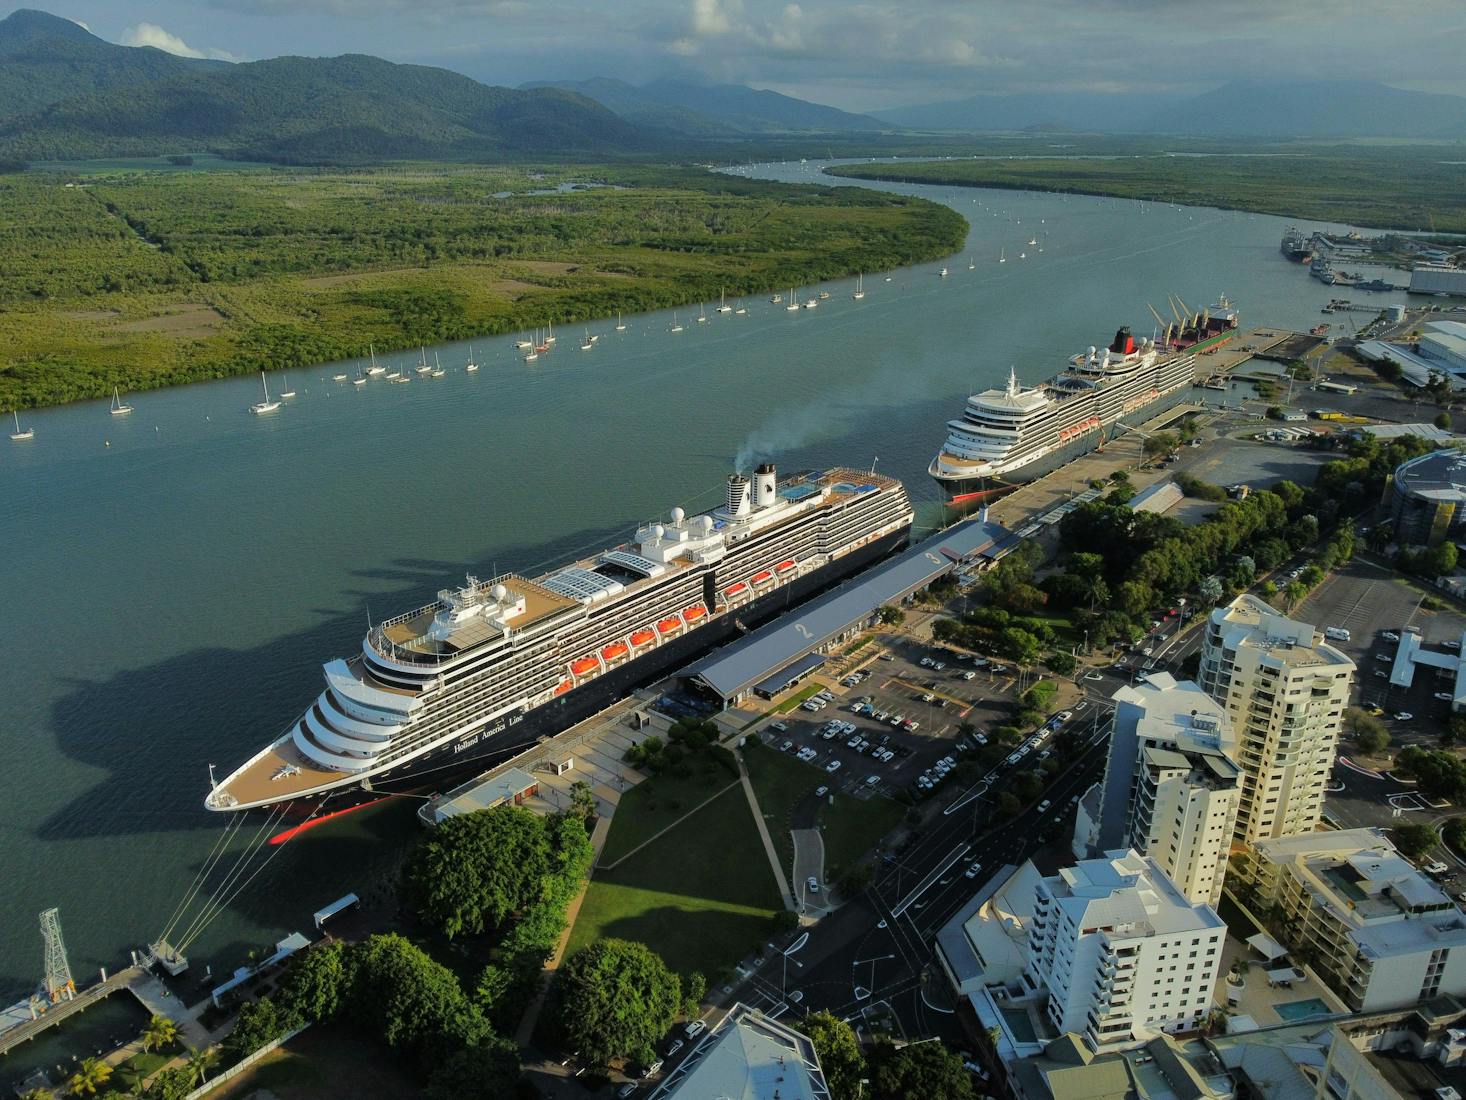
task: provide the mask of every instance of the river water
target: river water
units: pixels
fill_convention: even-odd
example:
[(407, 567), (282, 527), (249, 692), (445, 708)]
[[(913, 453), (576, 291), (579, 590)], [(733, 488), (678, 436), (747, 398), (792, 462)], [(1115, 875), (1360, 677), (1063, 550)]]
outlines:
[[(377, 377), (359, 389), (331, 380), (333, 367), (295, 372), (296, 397), (272, 417), (249, 416), (259, 379), (234, 379), (136, 395), (132, 416), (112, 418), (104, 401), (29, 413), (33, 442), (0, 441), (0, 635), (10, 640), (0, 668), (0, 996), (26, 994), (43, 972), (37, 913), (58, 905), (74, 971), (82, 984), (160, 932), (221, 835), (225, 820), (202, 809), (211, 762), (226, 772), (285, 727), (320, 689), (320, 662), (356, 649), (367, 621), (413, 607), (469, 571), (531, 570), (600, 546), (671, 507), (712, 507), (735, 455), (773, 458), (788, 468), (869, 463), (904, 480), (928, 519), (938, 510), (924, 469), (966, 393), (998, 383), (1013, 365), (1027, 382), (1051, 375), (1068, 354), (1107, 341), (1122, 322), (1147, 335), (1169, 292), (1198, 309), (1228, 292), (1249, 324), (1312, 325), (1332, 292), (1279, 256), (1280, 218), (1083, 197), (870, 183), (950, 203), (973, 224), (966, 248), (943, 263), (866, 276), (864, 301), (851, 300), (852, 282), (833, 284), (820, 308), (790, 313), (758, 296), (743, 316), (677, 312), (686, 331), (673, 334), (671, 312), (629, 316), (624, 334), (603, 321), (595, 350), (580, 352), (581, 331), (562, 331), (557, 350), (527, 365), (504, 337), (474, 343), (481, 371), (465, 373), (466, 345), (435, 348), (448, 375), (394, 387)], [(334, 821), (278, 849), (237, 898), (206, 886), (188, 909), (219, 896), (219, 915), (196, 932), (190, 955), (220, 972), (308, 921), (311, 912), (389, 866), (411, 831), (408, 803)], [(817, 181), (819, 165), (790, 163), (755, 170), (774, 179)]]

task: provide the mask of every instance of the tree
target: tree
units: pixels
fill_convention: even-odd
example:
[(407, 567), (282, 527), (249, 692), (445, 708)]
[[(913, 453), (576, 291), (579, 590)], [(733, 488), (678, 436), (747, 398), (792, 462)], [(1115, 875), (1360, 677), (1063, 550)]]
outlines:
[(1001, 651), (1008, 657), (1020, 665), (1030, 665), (1038, 659), (1042, 651), (1042, 644), (1034, 634), (1027, 630), (1017, 627), (1009, 627), (1003, 631), (1000, 640)]
[(106, 1084), (113, 1074), (113, 1067), (95, 1057), (86, 1057), (80, 1062), (76, 1071), (66, 1081), (66, 1091), (73, 1096), (92, 1096), (97, 1094), (100, 1087)]
[(142, 1034), (142, 1050), (147, 1051), (159, 1051), (176, 1043), (178, 1039), (178, 1029), (173, 1020), (159, 1014), (152, 1014)]
[(282, 1008), (296, 1015), (303, 1021), (319, 1022), (334, 1017), (340, 1006), (347, 979), (344, 945), (337, 940), (312, 947), (296, 956), (281, 983), (279, 995)]
[(431, 1074), (426, 1091), (427, 1100), (498, 1100), (511, 1094), (521, 1072), (517, 1047), (500, 1037), (490, 1037), (467, 1049), (452, 1052)]
[(702, 1001), (707, 991), (707, 980), (700, 971), (692, 971), (683, 980), (683, 998), (682, 1015), (689, 1017), (694, 1017), (698, 1015)]
[(1388, 746), (1390, 739), (1388, 728), (1378, 719), (1357, 708), (1345, 709), (1344, 719), (1346, 728), (1355, 741), (1360, 751), (1369, 754), (1378, 753)]
[(416, 847), (404, 872), (404, 891), (424, 921), (451, 938), (466, 933), (475, 934), (502, 925), (510, 914), (536, 899), (540, 882), (551, 872), (551, 850), (543, 820), (523, 807), (506, 805), (453, 817), (436, 826), (428, 838)]
[(1434, 419), (1433, 423), (1437, 427), (1446, 430), (1450, 430), (1452, 426), (1451, 415), (1445, 411), (1441, 411)]
[(1044, 663), (1050, 670), (1059, 675), (1066, 676), (1072, 674), (1077, 666), (1077, 661), (1071, 654), (1060, 651), (1051, 654), (1045, 659)]
[(1057, 687), (1052, 681), (1040, 680), (1024, 691), (1020, 697), (1020, 702), (1026, 710), (1044, 711), (1053, 701), (1057, 693)]
[(1418, 791), (1425, 796), (1459, 802), (1466, 796), (1466, 761), (1449, 752), (1410, 746), (1402, 750), (1396, 758), (1396, 770), (1416, 778)]
[(193, 1088), (199, 1087), (208, 1081), (218, 1063), (220, 1056), (219, 1048), (212, 1046), (199, 1050), (191, 1050), (184, 1068), (187, 1079)]
[(971, 1077), (959, 1056), (936, 1040), (928, 1040), (907, 1045), (884, 1055), (875, 1066), (871, 1079), (872, 1093), (875, 1100), (907, 1100), (912, 1097), (921, 1097), (925, 1100), (973, 1100), (974, 1094)]
[(344, 1000), (352, 1019), (388, 1045), (415, 1057), (424, 1068), (438, 1063), (453, 1051), (471, 1047), (489, 1037), (490, 1029), (480, 1007), (465, 995), (455, 974), (398, 934), (375, 935), (352, 948), (347, 958), (349, 995)]
[(1214, 574), (1203, 579), (1198, 587), (1198, 593), (1201, 600), (1208, 604), (1218, 603), (1224, 594), (1222, 579)]
[(1390, 831), (1391, 839), (1402, 855), (1411, 860), (1418, 860), (1424, 857), (1436, 846), (1438, 838), (1431, 826), (1424, 823), (1408, 823), (1393, 827)]
[(865, 1076), (866, 1063), (857, 1036), (848, 1023), (828, 1012), (817, 1012), (805, 1017), (802, 1029), (812, 1042), (829, 1088), (832, 1100), (854, 1100), (860, 1092), (860, 1080)]
[(611, 938), (596, 941), (570, 957), (557, 972), (557, 1018), (566, 1049), (578, 1051), (591, 1062), (604, 1065), (617, 1058), (629, 1056), (654, 1045), (672, 1024), (682, 1003), (679, 977), (668, 969), (660, 957), (642, 944)]
[(588, 826), (595, 818), (598, 806), (596, 798), (590, 784), (582, 780), (577, 780), (571, 787), (571, 800), (567, 813), (580, 819)]
[(882, 605), (877, 612), (878, 621), (883, 625), (900, 625), (906, 618), (904, 611), (891, 605)]
[(1179, 445), (1179, 440), (1175, 434), (1167, 432), (1150, 433), (1143, 441), (1143, 453), (1148, 458), (1152, 458), (1170, 453), (1176, 450)]
[(222, 1044), (225, 1055), (232, 1061), (238, 1061), (283, 1035), (288, 1030), (274, 1002), (268, 997), (263, 997), (256, 1001), (245, 1005), (238, 1013), (233, 1027)]
[(196, 1081), (190, 1069), (190, 1064), (162, 1069), (150, 1079), (145, 1089), (136, 1095), (149, 1100), (184, 1100), (208, 1079)]

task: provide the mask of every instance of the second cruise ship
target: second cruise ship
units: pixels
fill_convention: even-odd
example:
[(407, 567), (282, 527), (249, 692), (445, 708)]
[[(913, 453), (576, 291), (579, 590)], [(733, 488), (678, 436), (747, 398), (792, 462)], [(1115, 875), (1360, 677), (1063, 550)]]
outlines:
[(914, 515), (901, 482), (867, 471), (838, 468), (779, 480), (774, 465), (764, 464), (752, 475), (730, 475), (722, 508), (694, 517), (675, 507), (664, 521), (641, 525), (630, 542), (534, 578), (510, 574), (442, 591), (435, 602), (374, 625), (356, 655), (324, 664), (324, 690), (281, 735), (211, 789), (205, 803), (213, 811), (232, 811), (331, 794), (435, 786), (531, 745), (604, 708), (626, 694), (906, 545)]
[(1012, 370), (1005, 388), (987, 390), (969, 397), (961, 417), (948, 422), (948, 437), (927, 472), (941, 485), (948, 505), (973, 505), (1046, 473), (1101, 443), (1112, 425), (1152, 414), (1166, 399), (1173, 399), (1193, 383), (1197, 352), (1228, 339), (1239, 323), (1236, 312), (1225, 299), (1173, 334), (1169, 326), (1160, 340), (1136, 340), (1128, 327), (1119, 328), (1112, 342), (1102, 350), (1093, 347), (1073, 357), (1065, 370), (1037, 386), (1023, 387)]

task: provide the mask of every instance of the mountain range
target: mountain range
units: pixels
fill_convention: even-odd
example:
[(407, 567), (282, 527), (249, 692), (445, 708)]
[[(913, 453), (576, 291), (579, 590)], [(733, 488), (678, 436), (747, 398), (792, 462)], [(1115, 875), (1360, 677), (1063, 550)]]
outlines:
[(0, 156), (27, 160), (192, 152), (204, 149), (246, 159), (293, 161), (342, 161), (399, 158), (482, 158), (620, 153), (643, 150), (651, 144), (638, 128), (587, 97), (555, 88), (525, 90), (488, 86), (448, 70), (397, 64), (362, 55), (321, 58), (284, 57), (239, 64), (176, 57), (149, 47), (124, 47), (105, 42), (70, 20), (23, 9), (0, 21)]
[(874, 132), (892, 129), (890, 124), (867, 115), (856, 114), (771, 91), (730, 84), (704, 85), (682, 80), (662, 79), (639, 86), (607, 77), (580, 81), (550, 81), (526, 83), (523, 88), (555, 87), (580, 94), (597, 102), (629, 121), (651, 129), (690, 136), (714, 138), (754, 134), (805, 132)]
[(1120, 133), (1158, 133), (1208, 136), (1353, 138), (1383, 136), (1448, 139), (1466, 137), (1466, 98), (1406, 90), (1367, 80), (1331, 81), (1237, 80), (1184, 99), (1150, 93), (1105, 93), (1071, 92), (986, 95), (871, 112), (875, 118), (890, 125), (919, 129), (980, 131), (1050, 129)]

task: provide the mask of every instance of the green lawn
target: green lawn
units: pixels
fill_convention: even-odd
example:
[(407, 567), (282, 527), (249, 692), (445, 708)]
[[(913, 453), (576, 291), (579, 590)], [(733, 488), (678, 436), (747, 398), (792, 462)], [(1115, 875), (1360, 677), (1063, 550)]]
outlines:
[(108, 1084), (109, 1089), (120, 1094), (126, 1091), (138, 1091), (147, 1077), (159, 1070), (176, 1056), (177, 1050), (170, 1053), (161, 1053), (153, 1051), (137, 1053), (126, 1059), (115, 1067), (113, 1075)]
[(408, 1068), (378, 1042), (356, 1034), (343, 1024), (315, 1025), (264, 1057), (248, 1070), (208, 1094), (210, 1100), (240, 1100), (257, 1095), (273, 1095), (280, 1100), (354, 1100), (361, 1097), (417, 1098), (423, 1095), (418, 1082)]
[(786, 754), (762, 744), (750, 742), (743, 751), (751, 780), (768, 828), (786, 871), (792, 874), (793, 846), (789, 832), (793, 807), (829, 778), (821, 769), (805, 764)]
[(827, 803), (822, 807), (819, 818), (825, 850), (824, 872), (828, 881), (835, 881), (847, 871), (883, 837), (901, 821), (905, 811), (901, 805), (883, 796), (876, 796), (864, 801), (843, 794), (836, 797), (834, 805)]
[(689, 775), (680, 776), (667, 772), (649, 778), (623, 794), (614, 816), (609, 834), (599, 862), (604, 865), (614, 862), (674, 822), (700, 803), (737, 780), (736, 774), (707, 757), (689, 765)]
[[(736, 786), (686, 820), (683, 824), (609, 872), (597, 871), (588, 888), (571, 934), (568, 951), (573, 952), (600, 938), (614, 937), (643, 942), (659, 953), (668, 965), (684, 973), (697, 970), (711, 976), (734, 964), (765, 937), (774, 914), (782, 908), (780, 896), (744, 795)], [(612, 837), (632, 820), (623, 807), (612, 820)]]

